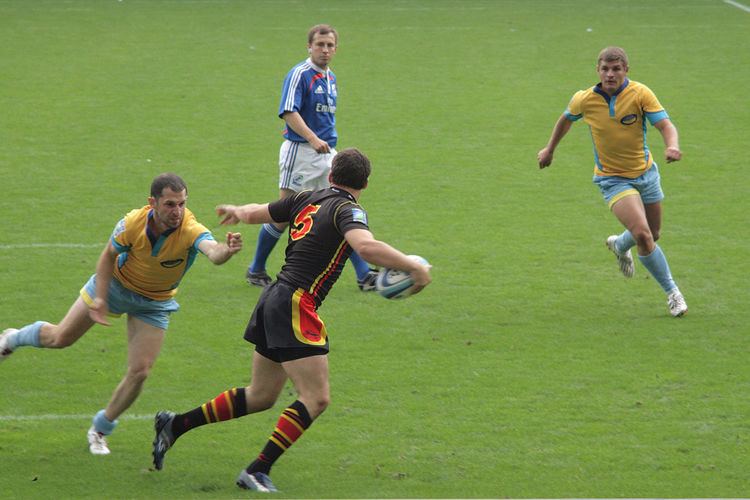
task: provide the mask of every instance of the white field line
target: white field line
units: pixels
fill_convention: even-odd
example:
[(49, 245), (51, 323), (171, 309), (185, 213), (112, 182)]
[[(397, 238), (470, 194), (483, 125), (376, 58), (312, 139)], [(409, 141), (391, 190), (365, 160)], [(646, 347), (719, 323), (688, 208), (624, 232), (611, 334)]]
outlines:
[(734, 1), (732, 0), (724, 0), (724, 2), (737, 8), (750, 13), (750, 7)]
[(28, 243), (24, 244), (0, 244), (0, 250), (30, 249), (34, 249), (39, 248), (39, 249), (58, 248), (91, 248), (102, 247), (105, 245), (101, 243)]
[[(42, 421), (47, 420), (51, 421), (60, 420), (90, 420), (93, 418), (93, 414), (86, 415), (80, 414), (43, 414), (39, 415), (0, 415), (0, 421)], [(125, 420), (152, 420), (155, 415), (131, 415), (125, 414), (118, 418)]]

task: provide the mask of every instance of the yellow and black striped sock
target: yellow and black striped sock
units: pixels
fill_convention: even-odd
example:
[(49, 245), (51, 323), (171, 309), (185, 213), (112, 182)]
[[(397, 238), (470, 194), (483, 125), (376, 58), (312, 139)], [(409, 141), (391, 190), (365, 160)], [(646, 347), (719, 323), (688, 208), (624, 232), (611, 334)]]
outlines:
[(175, 440), (184, 433), (192, 429), (206, 424), (229, 420), (247, 415), (245, 387), (242, 388), (235, 388), (225, 391), (213, 399), (188, 412), (176, 415), (173, 421), (172, 428), (173, 435)]
[(247, 473), (261, 472), (268, 474), (272, 465), (305, 431), (312, 424), (312, 420), (304, 404), (297, 400), (282, 412), (273, 433), (257, 459), (248, 466)]

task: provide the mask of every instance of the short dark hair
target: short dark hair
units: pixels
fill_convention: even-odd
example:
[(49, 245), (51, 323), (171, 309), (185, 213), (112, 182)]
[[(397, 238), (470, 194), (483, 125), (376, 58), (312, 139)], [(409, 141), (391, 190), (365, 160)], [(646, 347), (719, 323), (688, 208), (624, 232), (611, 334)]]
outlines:
[(164, 188), (168, 188), (177, 193), (185, 190), (187, 195), (187, 186), (183, 179), (174, 173), (164, 173), (157, 176), (152, 182), (150, 191), (151, 197), (158, 199), (162, 196)]
[(316, 34), (325, 35), (332, 33), (334, 37), (336, 44), (338, 43), (338, 35), (336, 30), (331, 26), (327, 24), (319, 24), (314, 26), (309, 30), (308, 35), (308, 45), (311, 45)]
[(362, 189), (367, 185), (367, 181), (371, 171), (371, 164), (369, 159), (362, 152), (355, 148), (347, 148), (337, 153), (332, 161), (331, 176), (332, 183), (346, 187), (357, 189)]

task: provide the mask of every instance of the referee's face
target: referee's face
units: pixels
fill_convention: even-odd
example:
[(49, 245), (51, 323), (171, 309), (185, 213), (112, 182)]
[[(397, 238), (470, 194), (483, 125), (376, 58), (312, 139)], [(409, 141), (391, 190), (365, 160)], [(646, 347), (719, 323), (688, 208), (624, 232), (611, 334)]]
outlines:
[(333, 33), (322, 34), (316, 33), (313, 38), (312, 42), (309, 46), (311, 60), (315, 65), (325, 69), (327, 68), (336, 52), (336, 40)]

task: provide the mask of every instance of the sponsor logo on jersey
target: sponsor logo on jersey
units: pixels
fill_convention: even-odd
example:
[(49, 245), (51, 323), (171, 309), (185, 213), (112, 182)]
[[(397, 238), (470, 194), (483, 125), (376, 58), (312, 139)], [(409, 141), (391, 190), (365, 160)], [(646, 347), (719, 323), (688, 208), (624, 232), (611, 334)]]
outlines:
[(316, 106), (316, 112), (329, 113), (335, 113), (336, 109), (336, 105), (326, 105), (321, 103), (317, 103)]
[(184, 262), (184, 259), (180, 258), (180, 259), (171, 260), (159, 262), (161, 266), (167, 268), (173, 268), (178, 266)]
[(635, 114), (630, 114), (625, 116), (619, 121), (623, 124), (626, 125), (630, 125), (636, 122), (637, 120), (637, 115)]
[(355, 222), (359, 222), (363, 224), (367, 225), (367, 218), (366, 214), (362, 209), (358, 208), (353, 208), (352, 211), (352, 220)]
[(325, 92), (322, 86), (318, 85), (320, 86), (317, 86), (314, 92), (316, 94), (321, 94), (325, 93)]

